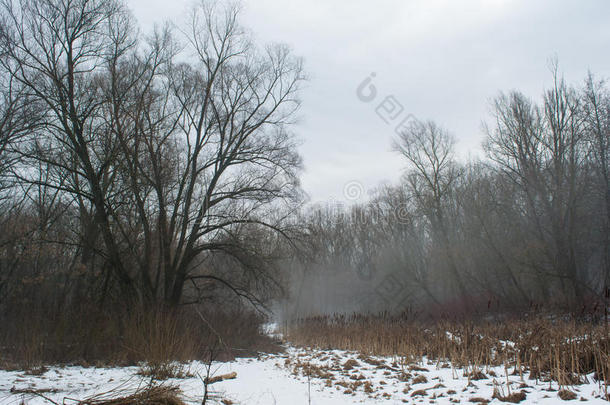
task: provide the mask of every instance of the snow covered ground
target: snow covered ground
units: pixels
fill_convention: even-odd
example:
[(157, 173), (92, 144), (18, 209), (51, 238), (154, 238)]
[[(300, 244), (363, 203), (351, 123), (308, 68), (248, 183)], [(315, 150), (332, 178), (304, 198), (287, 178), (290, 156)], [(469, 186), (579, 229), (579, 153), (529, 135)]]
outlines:
[[(528, 380), (525, 372), (523, 382), (518, 374), (506, 376), (505, 368), (482, 369), (477, 380), (466, 378), (464, 370), (452, 368), (444, 363), (401, 364), (401, 359), (361, 356), (356, 353), (335, 350), (329, 351), (311, 350), (289, 347), (285, 353), (274, 355), (262, 355), (257, 358), (236, 360), (232, 362), (213, 364), (214, 375), (237, 372), (237, 378), (213, 384), (213, 389), (225, 399), (237, 404), (299, 404), (330, 405), (363, 403), (368, 404), (429, 403), (441, 404), (489, 402), (496, 405), (503, 402), (492, 396), (495, 388), (507, 396), (509, 383), (511, 393), (523, 392), (525, 399), (521, 404), (555, 404), (566, 402), (558, 397), (558, 385), (553, 383)], [(42, 397), (22, 392), (26, 390), (34, 390), (59, 404), (71, 404), (96, 394), (111, 391), (127, 394), (145, 385), (151, 380), (138, 375), (139, 367), (111, 368), (74, 367), (52, 367), (43, 374), (36, 376), (19, 371), (0, 371), (0, 404), (51, 404)], [(194, 362), (184, 367), (193, 377), (168, 380), (166, 384), (180, 385), (187, 403), (200, 404), (203, 392), (203, 384), (197, 373), (205, 376), (206, 366), (202, 363)], [(588, 383), (567, 388), (576, 394), (576, 401), (584, 400), (591, 404), (603, 403), (603, 387), (594, 382), (591, 375)]]

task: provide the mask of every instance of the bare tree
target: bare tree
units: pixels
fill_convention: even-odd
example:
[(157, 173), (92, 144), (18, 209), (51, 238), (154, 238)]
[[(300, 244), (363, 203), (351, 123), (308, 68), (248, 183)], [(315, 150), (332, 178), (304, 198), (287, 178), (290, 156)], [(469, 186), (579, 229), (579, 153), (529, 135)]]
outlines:
[(232, 287), (221, 275), (205, 273), (205, 255), (215, 251), (232, 254), (245, 269), (250, 265), (240, 244), (240, 234), (248, 227), (265, 227), (284, 234), (284, 203), (299, 200), (297, 176), (300, 160), (288, 128), (300, 104), (297, 95), (303, 77), (301, 63), (286, 47), (274, 46), (261, 50), (252, 44), (238, 24), (238, 7), (208, 1), (193, 9), (190, 26), (184, 33), (186, 44), (179, 44), (168, 29), (157, 31), (144, 45), (139, 42), (127, 11), (118, 2), (91, 0), (7, 0), (2, 2), (2, 67), (37, 100), (46, 105), (45, 129), (21, 154), (30, 162), (42, 161), (51, 165), (48, 178), (32, 177), (29, 163), (17, 176), (29, 185), (43, 183), (69, 195), (80, 213), (81, 232), (78, 243), (82, 247), (84, 264), (90, 264), (93, 256), (103, 257), (109, 285), (117, 281), (124, 297), (131, 297), (142, 303), (160, 301), (172, 306), (179, 305), (186, 282), (213, 279)]
[(449, 133), (431, 121), (425, 122), (414, 121), (394, 144), (394, 148), (405, 157), (410, 166), (406, 179), (415, 198), (419, 209), (429, 222), (432, 241), (440, 248), (458, 292), (462, 297), (466, 297), (467, 291), (454, 254), (450, 240), (451, 231), (449, 218), (452, 202), (452, 195), (455, 184), (462, 172), (453, 158), (454, 140)]
[(498, 166), (498, 170), (510, 179), (518, 188), (517, 202), (526, 214), (528, 222), (524, 225), (530, 227), (541, 249), (528, 255), (529, 265), (533, 270), (558, 281), (566, 297), (572, 294), (576, 302), (580, 302), (584, 289), (588, 288), (587, 276), (583, 269), (587, 268), (588, 257), (581, 242), (589, 239), (582, 233), (587, 231), (582, 226), (586, 210), (583, 203), (589, 187), (584, 139), (582, 107), (575, 91), (567, 86), (554, 68), (554, 87), (545, 93), (543, 109), (539, 109), (519, 93), (513, 93), (508, 96), (501, 95), (495, 102), (497, 125), (493, 131), (489, 131), (486, 146), (487, 154)]
[(610, 281), (610, 94), (603, 81), (596, 81), (591, 73), (586, 80), (583, 96), (586, 114), (585, 125), (587, 134), (586, 138), (590, 148), (592, 158), (594, 162), (597, 181), (595, 189), (602, 204), (602, 214), (598, 216), (601, 234), (601, 242), (603, 252), (604, 274), (604, 288), (608, 288)]

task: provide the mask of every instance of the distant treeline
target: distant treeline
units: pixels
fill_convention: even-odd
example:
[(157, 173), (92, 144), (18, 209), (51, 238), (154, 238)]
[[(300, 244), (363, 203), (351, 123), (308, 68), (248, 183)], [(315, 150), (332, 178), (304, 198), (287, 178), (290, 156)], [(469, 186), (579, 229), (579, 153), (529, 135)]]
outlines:
[(610, 279), (610, 92), (605, 84), (589, 75), (582, 86), (573, 87), (566, 83), (554, 67), (553, 84), (538, 103), (517, 91), (499, 95), (492, 103), (494, 121), (485, 126), (484, 159), (464, 162), (454, 157), (454, 139), (449, 132), (432, 122), (413, 122), (393, 146), (405, 159), (406, 171), (399, 186), (380, 188), (369, 202), (347, 207), (319, 206), (303, 219), (309, 234), (310, 259), (303, 261), (292, 286), (296, 300), (285, 307), (291, 316), (336, 312), (414, 311), (423, 313), (450, 314), (531, 309), (541, 308), (604, 313)]

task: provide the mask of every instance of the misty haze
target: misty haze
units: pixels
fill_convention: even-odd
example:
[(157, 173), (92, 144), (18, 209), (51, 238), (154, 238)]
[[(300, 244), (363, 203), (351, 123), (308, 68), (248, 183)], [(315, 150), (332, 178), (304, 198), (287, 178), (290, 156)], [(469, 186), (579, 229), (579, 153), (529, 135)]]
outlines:
[(321, 1), (235, 0), (0, 0), (0, 405), (112, 405), (493, 403), (554, 404), (571, 401), (610, 402), (610, 60), (610, 4), (604, 1), (440, 0)]

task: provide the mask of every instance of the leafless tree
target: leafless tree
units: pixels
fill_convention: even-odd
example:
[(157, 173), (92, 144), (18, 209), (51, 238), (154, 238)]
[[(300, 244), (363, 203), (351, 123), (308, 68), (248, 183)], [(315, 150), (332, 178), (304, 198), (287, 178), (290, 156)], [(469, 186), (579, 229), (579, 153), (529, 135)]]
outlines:
[[(90, 264), (93, 257), (103, 256), (107, 281), (120, 284), (121, 294), (143, 303), (160, 301), (173, 306), (180, 304), (186, 281), (215, 280), (232, 287), (221, 275), (205, 273), (204, 255), (219, 251), (244, 259), (240, 234), (246, 227), (266, 227), (282, 234), (285, 202), (299, 199), (297, 176), (300, 160), (288, 128), (299, 106), (298, 91), (303, 77), (301, 63), (286, 47), (274, 46), (259, 50), (238, 25), (238, 7), (214, 2), (203, 2), (193, 9), (189, 28), (183, 31), (184, 43), (174, 37), (168, 28), (158, 31), (143, 44), (134, 29), (129, 13), (118, 2), (91, 0), (7, 0), (2, 2), (2, 64), (12, 79), (28, 90), (28, 95), (46, 106), (44, 131), (20, 153), (29, 162), (18, 175), (23, 182), (48, 186), (69, 195), (78, 210), (82, 229), (77, 242), (82, 248), (84, 265)], [(31, 175), (34, 161), (50, 165), (46, 178)], [(247, 268), (250, 263), (243, 259), (239, 264)]]
[(450, 242), (450, 216), (454, 186), (461, 174), (461, 170), (454, 160), (454, 138), (445, 130), (430, 121), (426, 122), (414, 121), (394, 144), (394, 148), (404, 157), (410, 165), (406, 177), (410, 190), (416, 199), (418, 208), (430, 223), (430, 234), (434, 243), (439, 246), (459, 295), (466, 296), (467, 291)]
[(587, 170), (582, 108), (579, 98), (574, 90), (568, 87), (554, 69), (554, 87), (545, 94), (543, 108), (538, 108), (518, 92), (499, 97), (495, 104), (497, 127), (488, 133), (486, 148), (489, 157), (498, 165), (498, 169), (518, 187), (519, 194), (515, 196), (527, 216), (528, 221), (540, 250), (530, 252), (529, 265), (535, 270), (559, 282), (565, 294), (571, 289), (574, 299), (579, 302), (588, 284), (587, 275), (581, 270), (587, 267), (588, 256), (580, 242), (588, 239), (584, 234), (583, 221), (586, 210), (584, 204), (589, 185)]
[(603, 246), (604, 285), (606, 289), (610, 282), (610, 164), (610, 93), (603, 81), (596, 81), (591, 73), (586, 79), (585, 88), (583, 94), (586, 116), (585, 120), (586, 138), (590, 148), (592, 159), (595, 163), (595, 171), (597, 180), (595, 190), (599, 190), (597, 194), (602, 202), (601, 214), (597, 217), (599, 221), (602, 246)]

